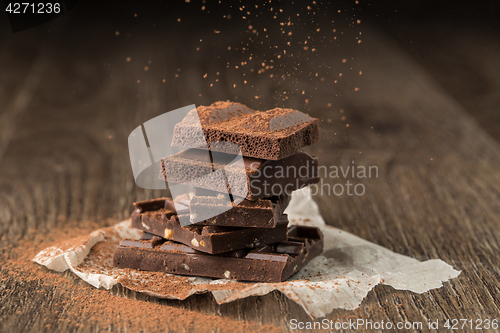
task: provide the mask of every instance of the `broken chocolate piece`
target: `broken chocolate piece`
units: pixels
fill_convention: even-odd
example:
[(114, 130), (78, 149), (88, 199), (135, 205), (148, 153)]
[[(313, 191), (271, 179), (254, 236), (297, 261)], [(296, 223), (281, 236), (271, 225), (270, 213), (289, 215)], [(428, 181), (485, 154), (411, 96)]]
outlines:
[[(243, 197), (252, 201), (262, 198), (280, 195), (284, 193), (291, 195), (292, 191), (319, 182), (318, 160), (302, 150), (284, 159), (273, 161), (244, 157), (235, 159), (235, 155), (215, 152), (211, 153), (213, 158), (203, 150), (197, 149), (189, 149), (162, 159), (162, 170), (159, 177), (171, 183), (182, 184), (230, 194), (234, 196)], [(219, 175), (214, 177), (211, 175)]]
[[(182, 227), (179, 222), (178, 216), (173, 208), (174, 202), (169, 198), (162, 198), (134, 203), (136, 209), (132, 214), (132, 227), (160, 237), (182, 243), (191, 247), (199, 251), (213, 254), (235, 250), (243, 248), (251, 248), (265, 244), (274, 243), (286, 240), (287, 236), (287, 226), (288, 222), (286, 214), (281, 215), (274, 228), (245, 228), (213, 226), (193, 225)], [(189, 215), (185, 218), (189, 219)]]
[(189, 204), (189, 207), (192, 221), (200, 221), (192, 224), (199, 225), (204, 225), (234, 227), (242, 227), (246, 228), (250, 227), (259, 228), (275, 228), (290, 200), (290, 195), (283, 194), (283, 195), (254, 201), (244, 200), (235, 206), (222, 195), (214, 196), (193, 196)]
[(239, 147), (243, 156), (272, 160), (278, 160), (292, 155), (301, 148), (319, 141), (319, 120), (299, 111), (288, 109), (277, 108), (266, 111), (255, 111), (239, 103), (227, 102), (216, 102), (209, 106), (200, 106), (189, 112), (183, 120), (175, 125), (172, 146), (180, 146), (194, 148), (201, 148), (233, 154), (237, 154), (240, 152), (231, 150), (231, 146), (224, 143), (234, 143)]
[[(216, 255), (210, 255), (195, 250), (185, 245), (166, 240), (160, 244), (153, 244), (151, 248), (135, 246), (135, 243), (123, 240), (114, 255), (114, 266), (120, 268), (128, 268), (171, 273), (184, 275), (231, 279), (244, 281), (267, 282), (280, 282), (285, 280), (303, 267), (312, 259), (323, 252), (323, 235), (317, 227), (297, 226), (290, 226), (288, 233), (294, 240), (276, 244), (267, 245), (254, 249), (238, 250)], [(142, 239), (141, 244), (148, 241)]]
[(168, 215), (175, 214), (185, 214), (189, 213), (189, 202), (190, 200), (188, 195), (183, 196), (175, 197), (175, 200), (165, 197), (156, 199), (141, 201), (133, 203), (134, 207), (139, 210), (144, 212), (149, 211), (155, 211), (158, 213), (163, 213)]

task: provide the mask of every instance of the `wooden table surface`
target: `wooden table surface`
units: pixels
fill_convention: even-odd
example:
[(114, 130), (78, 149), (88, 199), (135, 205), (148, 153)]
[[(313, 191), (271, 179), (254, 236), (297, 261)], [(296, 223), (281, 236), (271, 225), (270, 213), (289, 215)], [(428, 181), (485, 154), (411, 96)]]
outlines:
[[(484, 79), (491, 101), (482, 99), (482, 111), (479, 121), (489, 128), (487, 133), (464, 108), (472, 112), (474, 105), (462, 94), (455, 96), (445, 89), (450, 88), (415, 55), (411, 54), (373, 26), (362, 25), (362, 43), (357, 43), (357, 30), (347, 28), (338, 43), (322, 44), (310, 57), (287, 65), (287, 59), (276, 65), (276, 73), (292, 73), (289, 77), (279, 78), (246, 71), (246, 86), (242, 81), (242, 70), (233, 68), (244, 57), (239, 53), (227, 52), (227, 46), (237, 46), (242, 37), (238, 32), (224, 31), (215, 37), (212, 31), (177, 34), (173, 28), (166, 32), (127, 36), (126, 30), (117, 35), (113, 26), (92, 29), (88, 34), (71, 35), (71, 22), (61, 19), (39, 28), (12, 35), (5, 24), (1, 24), (0, 74), (0, 233), (3, 242), (14, 244), (31, 230), (41, 233), (85, 221), (121, 220), (129, 217), (132, 202), (163, 195), (162, 191), (143, 190), (135, 185), (130, 168), (127, 143), (128, 134), (139, 124), (157, 115), (189, 104), (206, 105), (218, 100), (238, 101), (257, 109), (285, 106), (305, 111), (322, 120), (322, 142), (307, 149), (318, 156), (323, 165), (361, 165), (378, 167), (378, 178), (353, 180), (367, 186), (364, 196), (319, 195), (315, 198), (327, 223), (394, 251), (420, 260), (441, 259), (463, 273), (440, 288), (420, 295), (378, 284), (368, 295), (358, 311), (335, 310), (326, 317), (333, 320), (364, 318), (374, 321), (409, 322), (452, 319), (500, 319), (500, 145), (491, 135), (498, 131), (498, 66), (479, 69), (474, 75)], [(196, 295), (184, 301), (156, 300), (160, 305), (261, 324), (272, 324), (288, 332), (290, 319), (310, 320), (301, 308), (278, 292), (218, 306), (210, 295)], [(34, 308), (29, 302), (38, 289), (52, 292), (57, 286), (49, 284), (35, 285), (11, 278), (0, 263), (0, 332), (37, 331), (41, 328), (28, 319), (35, 313), (51, 306), (54, 298), (47, 298)], [(44, 330), (97, 332), (110, 329), (93, 322), (67, 321), (63, 310)], [(497, 44), (486, 52), (490, 63), (499, 58), (500, 50)], [(118, 297), (140, 297), (115, 287), (111, 292)], [(112, 331), (127, 331), (127, 325), (118, 319)], [(334, 184), (344, 179), (324, 179), (326, 183)], [(440, 59), (452, 69), (462, 67)], [(258, 57), (259, 48), (252, 51)]]

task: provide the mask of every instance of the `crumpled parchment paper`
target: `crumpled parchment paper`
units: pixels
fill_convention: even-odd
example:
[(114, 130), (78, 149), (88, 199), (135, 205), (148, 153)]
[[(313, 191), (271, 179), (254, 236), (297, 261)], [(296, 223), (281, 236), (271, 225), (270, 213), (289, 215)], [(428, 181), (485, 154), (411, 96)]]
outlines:
[[(322, 317), (337, 308), (352, 310), (357, 308), (370, 290), (380, 283), (386, 284), (398, 289), (422, 293), (442, 286), (442, 282), (458, 276), (460, 272), (441, 260), (428, 260), (424, 262), (391, 251), (336, 228), (326, 225), (310, 195), (309, 187), (293, 192), (292, 200), (286, 211), (292, 224), (314, 225), (320, 227), (324, 234), (324, 252), (288, 280), (280, 283), (266, 283), (236, 282), (231, 280), (194, 277), (180, 277), (176, 275), (116, 269), (112, 264), (112, 253), (122, 238), (140, 238), (141, 231), (130, 228), (130, 219), (110, 227), (97, 230), (86, 236), (64, 242), (46, 249), (37, 254), (34, 261), (53, 270), (61, 272), (69, 269), (82, 279), (97, 288), (102, 287), (109, 289), (118, 282), (128, 288), (156, 297), (172, 299), (184, 299), (195, 293), (211, 292), (216, 300), (220, 304), (246, 297), (264, 295), (274, 290), (278, 290), (297, 303), (313, 318)], [(158, 289), (159, 284), (172, 286), (172, 289)]]

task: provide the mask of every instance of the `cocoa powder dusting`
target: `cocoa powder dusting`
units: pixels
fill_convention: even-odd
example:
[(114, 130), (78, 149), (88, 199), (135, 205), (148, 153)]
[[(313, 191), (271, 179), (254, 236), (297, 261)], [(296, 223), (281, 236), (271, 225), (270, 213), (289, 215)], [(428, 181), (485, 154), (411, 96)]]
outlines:
[[(269, 136), (284, 137), (297, 130), (298, 127), (303, 127), (307, 124), (316, 120), (308, 115), (292, 109), (280, 108), (276, 108), (266, 111), (258, 111), (250, 109), (240, 103), (218, 101), (209, 106), (198, 106), (197, 110), (200, 121), (203, 126), (210, 126), (214, 128), (231, 132), (243, 132), (257, 134), (263, 134)], [(191, 119), (186, 120), (191, 122)]]
[[(50, 270), (33, 262), (32, 258), (41, 250), (55, 244), (61, 245), (61, 241), (88, 234), (99, 227), (95, 222), (80, 223), (76, 226), (72, 225), (55, 229), (48, 233), (29, 230), (25, 238), (9, 244), (3, 236), (0, 248), (0, 296), (3, 300), (4, 307), (0, 311), (0, 318), (18, 321), (20, 329), (27, 325), (49, 331), (63, 327), (67, 330), (100, 330), (137, 332), (158, 330), (165, 331), (218, 331), (222, 332), (281, 331), (273, 325), (265, 325), (200, 313), (159, 303), (157, 298), (144, 296), (120, 287), (114, 287), (112, 291), (98, 290), (84, 282), (71, 272), (59, 273)], [(148, 288), (152, 280), (162, 282), (157, 285), (158, 291), (179, 294), (187, 292), (186, 284), (182, 283), (186, 278), (179, 276), (170, 276), (167, 280), (164, 273), (141, 273), (141, 279), (134, 278), (132, 273), (129, 278), (120, 281), (123, 285), (144, 283), (144, 277), (149, 277)], [(100, 242), (93, 247), (94, 255), (102, 258), (112, 264), (112, 253), (116, 245), (112, 242)], [(20, 313), (33, 313), (29, 318), (19, 316)], [(83, 267), (89, 263), (84, 262), (78, 268)], [(79, 245), (72, 242), (68, 247)], [(128, 295), (136, 299), (123, 297)], [(123, 295), (113, 295), (114, 292)], [(31, 293), (28, 298), (26, 293)]]

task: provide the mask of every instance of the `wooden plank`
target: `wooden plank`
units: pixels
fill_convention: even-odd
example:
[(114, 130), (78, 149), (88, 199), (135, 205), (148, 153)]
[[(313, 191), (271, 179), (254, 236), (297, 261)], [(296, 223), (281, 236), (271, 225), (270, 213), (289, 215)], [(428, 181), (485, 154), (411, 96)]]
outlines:
[[(367, 181), (367, 195), (356, 198), (344, 196), (319, 198), (323, 214), (328, 221), (358, 235), (395, 251), (422, 260), (440, 258), (463, 271), (460, 277), (448, 283), (442, 288), (419, 296), (406, 292), (396, 292), (393, 297), (389, 287), (379, 287), (367, 297), (363, 309), (369, 318), (428, 322), (427, 319), (466, 318), (472, 319), (498, 316), (498, 271), (497, 253), (500, 236), (498, 229), (498, 184), (499, 146), (463, 110), (454, 100), (450, 98), (408, 57), (396, 51), (395, 47), (376, 35), (370, 35), (363, 40), (366, 49), (354, 58), (363, 66), (363, 80), (359, 82), (360, 94), (345, 92), (345, 98), (357, 102), (346, 106), (346, 122), (350, 126), (344, 130), (348, 138), (347, 149), (339, 149), (337, 156), (322, 154), (322, 163), (335, 165), (352, 159), (361, 165), (378, 165), (381, 178)], [(371, 304), (381, 303), (373, 312)], [(334, 313), (328, 318), (335, 318), (339, 313)]]
[[(2, 48), (0, 52), (0, 64), (11, 64), (4, 67), (2, 71), (1, 85), (5, 88), (0, 91), (0, 103), (1, 107), (0, 122), (0, 161), (13, 135), (14, 135), (18, 120), (29, 104), (31, 99), (39, 85), (47, 63), (47, 58), (50, 57), (48, 50), (32, 45), (30, 50), (25, 48), (13, 41), (9, 41), (12, 45), (10, 50), (6, 48)], [(34, 53), (25, 54), (29, 50)], [(19, 57), (25, 61), (18, 61)]]
[[(78, 225), (90, 220), (106, 225), (129, 215), (131, 202), (163, 195), (161, 191), (145, 191), (134, 185), (129, 166), (126, 137), (138, 124), (168, 110), (194, 103), (207, 104), (220, 99), (232, 99), (262, 109), (276, 105), (299, 108), (323, 119), (323, 141), (308, 150), (318, 155), (323, 165), (373, 165), (379, 168), (379, 178), (358, 180), (366, 184), (366, 194), (360, 197), (323, 195), (316, 198), (327, 222), (397, 252), (423, 260), (441, 258), (462, 271), (462, 275), (440, 289), (421, 295), (380, 286), (370, 293), (358, 311), (335, 310), (328, 318), (334, 320), (362, 318), (378, 321), (423, 321), (450, 318), (477, 319), (498, 316), (499, 298), (498, 226), (499, 168), (499, 147), (462, 109), (457, 103), (443, 92), (423, 70), (370, 27), (363, 35), (363, 44), (356, 44), (353, 36), (346, 33), (343, 46), (353, 42), (339, 57), (331, 57), (339, 50), (335, 44), (320, 50), (313, 61), (301, 63), (300, 70), (287, 80), (272, 80), (255, 72), (246, 72), (250, 86), (241, 85), (241, 71), (222, 70), (221, 80), (211, 88), (201, 77), (217, 68), (225, 68), (228, 59), (211, 57), (241, 39), (240, 34), (225, 34), (222, 43), (211, 35), (202, 35), (208, 46), (197, 52), (172, 53), (176, 45), (193, 51), (199, 43), (189, 36), (151, 34), (147, 40), (131, 39), (124, 44), (101, 37), (86, 41), (86, 54), (78, 49), (53, 46), (55, 53), (67, 55), (47, 65), (52, 76), (33, 97), (7, 148), (0, 167), (0, 232), (11, 242), (25, 237), (32, 230), (39, 234)], [(45, 324), (42, 317), (49, 318), (50, 329), (60, 331), (94, 331), (108, 329), (95, 320), (77, 315), (78, 299), (71, 300), (71, 285), (41, 284), (10, 278), (6, 270), (2, 269), (0, 324), (4, 330), (36, 331)], [(218, 306), (210, 295), (196, 295), (183, 302), (168, 300), (146, 300), (145, 296), (117, 287), (112, 290), (113, 295), (165, 305), (165, 309), (178, 309), (192, 313), (210, 314), (260, 324), (273, 324), (288, 331), (290, 319), (309, 320), (302, 309), (277, 292)], [(312, 80), (309, 74), (318, 71), (318, 62), (329, 68), (324, 81)], [(127, 322), (117, 317), (111, 320), (113, 330), (127, 330)], [(113, 51), (103, 54), (92, 46), (106, 42)], [(342, 70), (347, 80), (333, 84)], [(64, 277), (78, 285), (78, 279), (67, 273)], [(282, 90), (289, 90), (291, 98), (283, 100)], [(330, 186), (344, 179), (326, 179)], [(57, 309), (57, 317), (42, 309)], [(345, 56), (352, 71), (340, 62)], [(231, 63), (238, 63), (241, 56), (235, 55)], [(177, 68), (181, 68), (179, 79), (175, 79)], [(195, 321), (203, 322), (207, 318), (200, 316)], [(99, 291), (86, 287), (92, 295)], [(44, 291), (49, 297), (39, 297)]]

